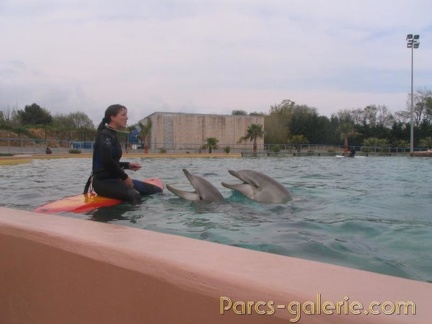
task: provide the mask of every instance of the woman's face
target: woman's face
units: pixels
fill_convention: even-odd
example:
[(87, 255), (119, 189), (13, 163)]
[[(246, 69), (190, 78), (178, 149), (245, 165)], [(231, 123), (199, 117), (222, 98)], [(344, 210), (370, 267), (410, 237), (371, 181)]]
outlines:
[(109, 123), (110, 127), (111, 127), (117, 130), (120, 129), (125, 128), (127, 124), (128, 117), (127, 113), (127, 109), (123, 108), (122, 108), (117, 115), (115, 115), (111, 116), (111, 122)]

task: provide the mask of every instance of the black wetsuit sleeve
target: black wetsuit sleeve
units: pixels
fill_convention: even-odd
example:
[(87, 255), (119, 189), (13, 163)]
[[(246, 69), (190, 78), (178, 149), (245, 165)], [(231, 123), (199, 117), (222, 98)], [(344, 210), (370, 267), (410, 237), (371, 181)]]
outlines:
[(125, 169), (129, 169), (129, 162), (120, 162), (121, 167)]
[(119, 162), (122, 154), (121, 149), (120, 143), (118, 141), (116, 134), (110, 131), (102, 131), (99, 135), (97, 139), (97, 149), (99, 150), (98, 154), (100, 160), (98, 164), (103, 168), (100, 170), (96, 170), (96, 175), (99, 171), (104, 178), (119, 178), (124, 180), (129, 176), (124, 171), (125, 165), (129, 166), (127, 162)]

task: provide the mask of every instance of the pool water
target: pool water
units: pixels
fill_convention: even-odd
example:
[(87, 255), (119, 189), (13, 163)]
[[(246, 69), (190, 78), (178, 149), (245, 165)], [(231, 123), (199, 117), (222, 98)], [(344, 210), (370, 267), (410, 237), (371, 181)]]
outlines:
[[(130, 172), (134, 178), (141, 179), (158, 176), (166, 183), (183, 190), (194, 191), (182, 171), (183, 168), (210, 181), (225, 197), (227, 203), (190, 202), (177, 197), (169, 191), (144, 198), (143, 203), (137, 206), (126, 204), (102, 209), (86, 214), (63, 214), (66, 216), (135, 227), (256, 250), (329, 263), (423, 281), (432, 282), (432, 187), (428, 176), (432, 174), (432, 159), (399, 157), (340, 158), (326, 157), (267, 157), (261, 158), (145, 159), (137, 158), (128, 160), (141, 163), (143, 168), (136, 172)], [(2, 193), (1, 206), (30, 210), (48, 202), (81, 193), (90, 172), (91, 160), (86, 158), (34, 160), (29, 164), (10, 166), (1, 166), (0, 189)], [(281, 182), (293, 195), (293, 200), (283, 205), (263, 204), (251, 201), (241, 195), (221, 186), (221, 182), (236, 183), (240, 181), (227, 173), (229, 169), (237, 170), (250, 169), (262, 172)]]

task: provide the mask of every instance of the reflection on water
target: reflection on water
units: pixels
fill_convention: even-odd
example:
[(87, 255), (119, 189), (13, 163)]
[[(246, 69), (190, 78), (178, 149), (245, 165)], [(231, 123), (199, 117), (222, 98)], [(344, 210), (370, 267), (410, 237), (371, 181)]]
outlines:
[[(204, 177), (220, 190), (227, 202), (223, 203), (190, 202), (180, 199), (168, 191), (153, 196), (145, 197), (143, 203), (137, 206), (126, 204), (98, 210), (87, 214), (66, 214), (66, 216), (135, 227), (252, 249), (330, 263), (403, 277), (432, 282), (432, 189), (427, 178), (432, 172), (432, 159), (390, 158), (344, 159), (320, 157), (291, 158), (207, 159), (134, 159), (143, 165), (142, 169), (132, 174), (136, 178), (159, 176), (164, 182), (184, 190), (193, 191), (182, 171), (184, 167), (194, 174)], [(2, 206), (30, 210), (45, 203), (80, 193), (89, 175), (91, 159), (63, 159), (59, 160), (35, 160), (30, 164), (1, 167), (0, 186), (2, 193)], [(239, 194), (221, 186), (222, 181), (234, 183), (239, 181), (227, 173), (228, 169), (251, 169), (265, 173), (279, 181), (293, 193), (293, 200), (283, 205), (261, 204), (248, 200)]]

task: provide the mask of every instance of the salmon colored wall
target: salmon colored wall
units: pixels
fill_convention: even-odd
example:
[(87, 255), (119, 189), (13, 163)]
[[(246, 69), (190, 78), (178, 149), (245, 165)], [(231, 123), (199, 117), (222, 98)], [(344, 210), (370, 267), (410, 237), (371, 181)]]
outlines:
[[(100, 223), (53, 215), (48, 215), (4, 208), (0, 208), (0, 323), (217, 323), (292, 323), (296, 317), (286, 309), (275, 309), (275, 315), (257, 315), (252, 305), (252, 315), (237, 315), (231, 309), (220, 315), (220, 297), (225, 296), (234, 301), (248, 302), (274, 301), (274, 305), (285, 305), (293, 301), (304, 302), (310, 300), (316, 302), (316, 294), (321, 294), (322, 301), (342, 301), (344, 297), (367, 304), (373, 301), (413, 301), (416, 305), (416, 315), (309, 315), (302, 313), (297, 323), (425, 323), (430, 320), (429, 311), (432, 294), (432, 284), (403, 279), (319, 263), (232, 247), (132, 228)], [(268, 306), (260, 306), (258, 310), (269, 310)], [(241, 310), (241, 303), (237, 303), (237, 309)]]

